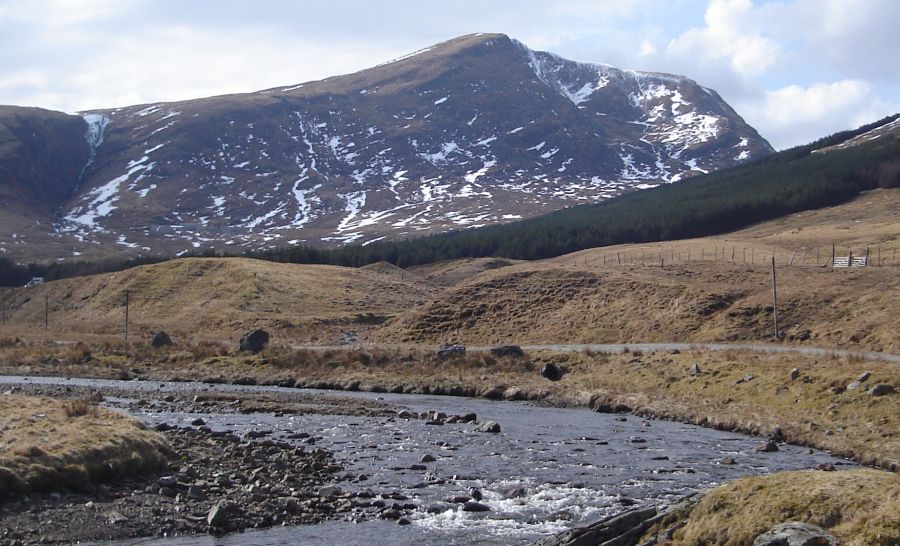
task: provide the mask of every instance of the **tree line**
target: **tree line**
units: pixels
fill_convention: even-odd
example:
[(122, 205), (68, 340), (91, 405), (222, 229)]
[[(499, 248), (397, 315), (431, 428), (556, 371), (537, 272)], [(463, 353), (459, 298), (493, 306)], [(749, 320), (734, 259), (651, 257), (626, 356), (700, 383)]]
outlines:
[[(538, 217), (505, 224), (402, 240), (385, 240), (366, 245), (350, 245), (329, 249), (300, 245), (248, 252), (241, 256), (279, 262), (309, 264), (327, 264), (357, 267), (383, 260), (403, 267), (459, 258), (492, 257), (532, 260), (549, 258), (584, 249), (627, 243), (641, 243), (699, 237), (723, 233), (795, 212), (835, 205), (849, 200), (864, 191), (882, 187), (900, 187), (900, 137), (884, 137), (862, 145), (815, 154), (813, 150), (838, 144), (900, 117), (895, 115), (850, 131), (845, 131), (738, 166), (648, 190), (634, 192), (602, 203), (572, 207)], [(119, 270), (167, 260), (163, 257), (139, 257), (91, 262), (83, 261), (20, 265), (0, 257), (0, 286), (22, 286), (33, 276), (44, 276), (47, 280)], [(190, 254), (205, 257), (213, 253)]]

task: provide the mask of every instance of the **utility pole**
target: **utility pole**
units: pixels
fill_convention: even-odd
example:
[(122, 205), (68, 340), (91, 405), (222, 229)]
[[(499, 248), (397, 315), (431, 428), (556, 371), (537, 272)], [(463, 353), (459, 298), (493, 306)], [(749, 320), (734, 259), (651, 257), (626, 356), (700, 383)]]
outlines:
[(129, 317), (130, 291), (125, 289), (125, 315), (124, 334), (124, 338), (127, 342), (128, 339), (129, 327)]
[(772, 283), (773, 305), (773, 317), (775, 337), (776, 341), (779, 340), (778, 322), (777, 311), (777, 289), (776, 284), (775, 263), (775, 259), (773, 255), (772, 260)]

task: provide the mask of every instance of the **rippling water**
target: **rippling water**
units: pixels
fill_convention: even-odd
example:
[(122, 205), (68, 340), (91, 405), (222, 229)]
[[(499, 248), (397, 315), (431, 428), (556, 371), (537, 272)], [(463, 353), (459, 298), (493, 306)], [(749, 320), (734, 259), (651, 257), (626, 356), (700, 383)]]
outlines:
[[(760, 439), (683, 424), (596, 413), (585, 410), (537, 407), (524, 403), (432, 396), (346, 393), (350, 395), (396, 403), (415, 411), (437, 410), (452, 414), (477, 412), (479, 420), (495, 420), (503, 426), (500, 434), (477, 433), (467, 424), (434, 426), (417, 419), (315, 415), (274, 416), (270, 414), (182, 414), (147, 412), (137, 415), (152, 424), (164, 421), (184, 425), (200, 415), (213, 430), (271, 429), (276, 440), (297, 432), (308, 432), (317, 438), (317, 446), (333, 450), (347, 472), (371, 476), (359, 484), (340, 483), (347, 490), (371, 489), (377, 493), (398, 491), (421, 507), (411, 514), (412, 525), (400, 526), (393, 522), (332, 522), (320, 525), (270, 529), (216, 538), (205, 536), (139, 540), (131, 544), (199, 545), (338, 544), (521, 544), (627, 509), (627, 503), (647, 504), (679, 497), (741, 476), (812, 467), (820, 463), (854, 465), (819, 451), (809, 454), (807, 448), (785, 445), (776, 453), (756, 453)], [(50, 382), (167, 390), (286, 391), (273, 387), (214, 386), (179, 383), (146, 383), (58, 379)], [(433, 514), (424, 509), (451, 495), (465, 494), (468, 487), (479, 487), (492, 511), (480, 513), (463, 512), (458, 505), (447, 505)], [(425, 465), (427, 470), (410, 470), (427, 453), (438, 459)], [(506, 498), (505, 490), (522, 487), (522, 497)], [(443, 485), (423, 485), (429, 476), (446, 480)], [(719, 464), (724, 457), (735, 458), (737, 465)]]

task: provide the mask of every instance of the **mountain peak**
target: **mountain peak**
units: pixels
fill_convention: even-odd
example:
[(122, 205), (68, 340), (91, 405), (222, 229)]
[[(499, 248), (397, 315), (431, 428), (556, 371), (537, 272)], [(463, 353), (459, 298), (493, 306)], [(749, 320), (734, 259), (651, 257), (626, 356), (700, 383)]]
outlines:
[[(57, 249), (78, 253), (110, 251), (177, 253), (209, 247), (234, 251), (293, 243), (335, 245), (459, 229), (524, 218), (580, 203), (594, 202), (743, 162), (771, 152), (769, 145), (713, 92), (684, 77), (620, 69), (609, 65), (571, 61), (553, 54), (530, 49), (502, 34), (478, 33), (455, 38), (356, 73), (253, 93), (94, 111), (67, 123), (76, 129), (70, 171), (46, 175), (70, 177), (52, 203), (53, 215), (42, 209), (37, 222), (0, 237), (0, 252), (15, 252), (21, 237), (10, 243), (11, 233), (26, 234), (30, 250), (42, 239)], [(48, 165), (57, 161), (46, 148), (29, 155)], [(9, 180), (26, 180), (36, 170), (24, 165)]]

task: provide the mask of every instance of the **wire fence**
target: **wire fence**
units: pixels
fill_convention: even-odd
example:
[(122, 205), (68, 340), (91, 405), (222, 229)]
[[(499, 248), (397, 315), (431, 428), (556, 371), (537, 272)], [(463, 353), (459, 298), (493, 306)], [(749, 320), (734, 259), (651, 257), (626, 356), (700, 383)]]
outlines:
[[(53, 328), (86, 331), (93, 328), (97, 334), (120, 336), (127, 340), (132, 336), (171, 327), (175, 321), (173, 315), (185, 309), (175, 311), (178, 297), (175, 293), (151, 296), (129, 289), (124, 290), (112, 297), (104, 296), (102, 302), (93, 301), (95, 305), (83, 304), (84, 299), (56, 295), (53, 291), (41, 293), (43, 288), (39, 285), (30, 288), (0, 289), (0, 326), (20, 326), (30, 331)], [(670, 250), (653, 250), (607, 251), (601, 255), (579, 256), (572, 262), (577, 266), (624, 266), (637, 265), (663, 267), (671, 265), (715, 262), (765, 268), (771, 267), (773, 261), (778, 268), (811, 268), (830, 269), (853, 268), (859, 270), (893, 268), (900, 265), (896, 248), (873, 247), (861, 249), (837, 246), (800, 247), (793, 249), (756, 247), (733, 245), (681, 247)], [(245, 313), (248, 320), (274, 318), (279, 314), (269, 306), (256, 306), (251, 301), (237, 307), (234, 311)], [(396, 273), (379, 273), (388, 276), (419, 278), (399, 268)], [(195, 309), (196, 316), (202, 315), (202, 309)], [(86, 317), (89, 307), (94, 315)]]
[(769, 249), (732, 245), (710, 247), (684, 248), (680, 250), (651, 250), (607, 252), (599, 256), (584, 256), (575, 258), (572, 263), (585, 266), (602, 265), (607, 266), (628, 265), (660, 266), (701, 262), (720, 262), (753, 266), (768, 267), (774, 257), (777, 267), (891, 267), (900, 266), (900, 260), (897, 256), (897, 249), (877, 247), (873, 249), (868, 248), (861, 250), (834, 246), (830, 247), (801, 247), (794, 249)]

